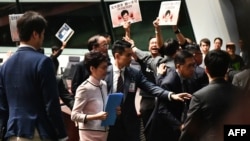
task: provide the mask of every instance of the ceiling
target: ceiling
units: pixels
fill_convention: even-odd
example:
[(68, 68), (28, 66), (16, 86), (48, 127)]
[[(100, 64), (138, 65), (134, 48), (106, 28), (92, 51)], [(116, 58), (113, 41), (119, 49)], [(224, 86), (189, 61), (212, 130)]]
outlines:
[(40, 12), (42, 15), (47, 16), (56, 15), (65, 13), (81, 8), (86, 7), (93, 4), (94, 3), (89, 3), (83, 2), (85, 3), (23, 3), (18, 5), (14, 3), (0, 3), (0, 27), (8, 25), (9, 23), (8, 15), (11, 14), (15, 14), (22, 13), (22, 11), (32, 10)]

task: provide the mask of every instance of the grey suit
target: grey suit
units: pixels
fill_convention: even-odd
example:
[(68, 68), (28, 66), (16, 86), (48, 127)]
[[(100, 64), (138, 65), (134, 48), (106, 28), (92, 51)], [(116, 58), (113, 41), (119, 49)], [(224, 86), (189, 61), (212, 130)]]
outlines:
[(250, 68), (244, 70), (243, 71), (236, 74), (233, 79), (232, 84), (236, 86), (239, 86), (245, 89), (246, 90), (250, 90)]
[[(224, 117), (230, 110), (234, 104), (234, 103), (239, 96), (238, 94), (239, 88), (227, 82), (223, 78), (219, 78), (214, 80), (208, 85), (194, 93), (191, 100), (190, 105), (187, 116), (187, 118), (184, 124), (185, 125), (180, 137), (179, 141), (186, 141), (215, 140), (215, 136), (217, 135), (216, 130), (218, 127), (218, 125), (224, 125), (221, 124)], [(218, 128), (223, 128), (222, 126)]]

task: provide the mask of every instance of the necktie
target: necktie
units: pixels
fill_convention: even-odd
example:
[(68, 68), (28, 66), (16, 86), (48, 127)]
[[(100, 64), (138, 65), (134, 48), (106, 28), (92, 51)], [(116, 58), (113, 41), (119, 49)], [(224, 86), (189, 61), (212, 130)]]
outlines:
[[(183, 106), (183, 110), (181, 119), (182, 123), (184, 123), (186, 118), (187, 118), (187, 114), (188, 108), (187, 101), (184, 101)], [(187, 80), (183, 80), (182, 84), (183, 92), (188, 92), (188, 84)]]
[(188, 90), (188, 84), (187, 80), (183, 80), (182, 84), (183, 92), (187, 92)]
[(120, 74), (118, 78), (117, 87), (117, 92), (122, 92), (122, 94), (124, 89), (123, 84), (124, 86), (122, 76), (122, 71), (120, 71)]

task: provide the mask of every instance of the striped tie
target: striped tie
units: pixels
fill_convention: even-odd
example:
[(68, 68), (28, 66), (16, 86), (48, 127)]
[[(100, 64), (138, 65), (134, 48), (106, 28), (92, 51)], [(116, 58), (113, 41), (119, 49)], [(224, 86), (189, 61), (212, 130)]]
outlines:
[(123, 94), (124, 86), (122, 76), (122, 71), (120, 71), (120, 73), (118, 74), (120, 74), (118, 78), (117, 88), (117, 92), (122, 92)]

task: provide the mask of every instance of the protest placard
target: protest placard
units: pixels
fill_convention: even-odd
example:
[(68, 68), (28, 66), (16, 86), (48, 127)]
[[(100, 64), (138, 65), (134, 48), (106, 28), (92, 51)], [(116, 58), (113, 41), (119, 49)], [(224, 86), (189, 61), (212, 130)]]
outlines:
[(130, 22), (131, 24), (133, 23), (142, 21), (142, 18), (139, 4), (139, 0), (126, 0), (121, 2), (109, 5), (111, 18), (112, 22), (112, 24), (113, 28), (121, 26), (126, 22)]
[(181, 1), (163, 1), (165, 2), (161, 2), (161, 4), (158, 17), (159, 17), (159, 25), (177, 25), (177, 23), (179, 15)]
[(20, 41), (17, 29), (17, 20), (24, 14), (10, 14), (9, 17), (9, 23), (11, 35), (12, 41), (15, 42)]
[(65, 23), (64, 23), (55, 35), (61, 42), (67, 42), (71, 37), (74, 33), (74, 32), (73, 28), (72, 30), (70, 26)]

